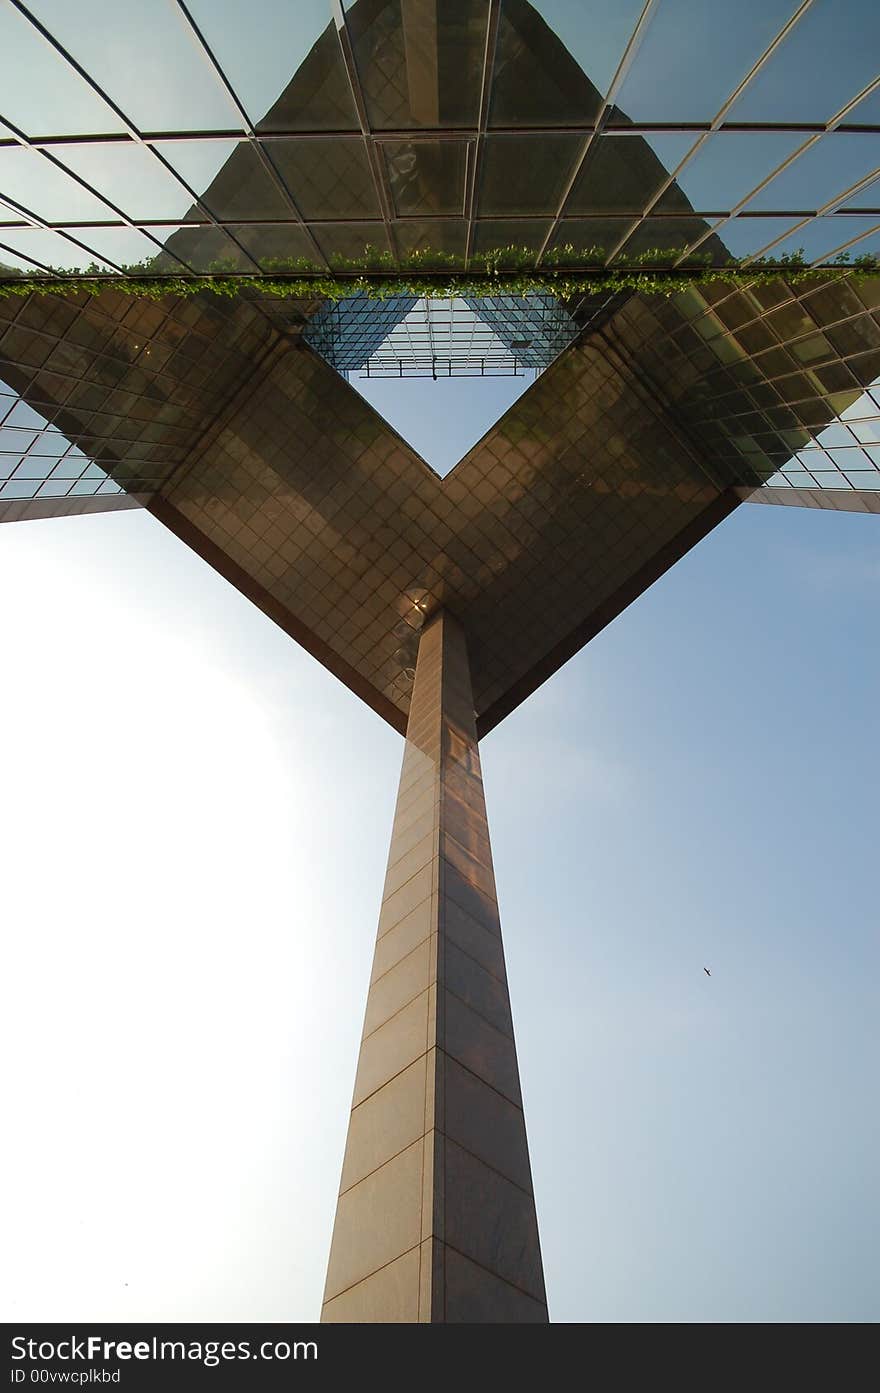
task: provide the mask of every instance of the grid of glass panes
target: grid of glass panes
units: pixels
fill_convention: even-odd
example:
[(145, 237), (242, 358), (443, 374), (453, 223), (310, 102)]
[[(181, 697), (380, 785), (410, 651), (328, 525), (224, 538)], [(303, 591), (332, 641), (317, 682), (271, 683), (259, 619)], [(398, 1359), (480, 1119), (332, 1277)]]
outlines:
[(360, 294), (335, 302), (330, 302), (310, 319), (303, 333), (303, 339), (339, 372), (357, 371), (377, 350), (416, 303), (416, 297), (394, 296), (379, 300)]
[(518, 374), (524, 366), (543, 370), (580, 334), (579, 326), (553, 296), (545, 295), (442, 299), (397, 296), (379, 301), (360, 295), (329, 304), (311, 319), (302, 334), (306, 341), (340, 372), (361, 370), (365, 376), (458, 375)]
[(447, 375), (515, 375), (522, 369), (513, 346), (502, 339), (470, 303), (462, 299), (423, 298), (418, 300), (367, 361), (364, 366), (364, 376)]
[(347, 3), (340, 29), (329, 0), (270, 1), (134, 0), (122, 7), (110, 0), (8, 0), (0, 9), (4, 85), (0, 106), (0, 258), (7, 272), (94, 265), (111, 273), (131, 263), (180, 272), (276, 270), (300, 260), (319, 266), (381, 252), (391, 264), (421, 250), (453, 263), (512, 244), (539, 258), (571, 246), (575, 259), (625, 262), (661, 250), (670, 263), (700, 254), (716, 260), (803, 252), (810, 262), (880, 251), (880, 7), (868, 0), (745, 0), (732, 11), (717, 0), (621, 0), (613, 6), (593, 0), (471, 1), (437, 9), (436, 34), (428, 45), (412, 43), (413, 10), (395, 0)]
[(98, 465), (91, 461), (54, 426), (18, 396), (15, 391), (0, 380), (0, 500), (116, 494), (124, 491)]
[(837, 420), (819, 433), (813, 442), (805, 446), (776, 474), (769, 479), (766, 486), (803, 488), (880, 490), (880, 379), (843, 412)]

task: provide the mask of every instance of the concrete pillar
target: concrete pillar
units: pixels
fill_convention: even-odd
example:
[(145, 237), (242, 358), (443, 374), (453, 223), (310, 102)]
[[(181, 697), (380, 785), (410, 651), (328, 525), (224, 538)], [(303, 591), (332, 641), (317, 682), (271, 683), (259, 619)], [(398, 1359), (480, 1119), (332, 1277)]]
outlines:
[(321, 1320), (347, 1322), (546, 1322), (548, 1314), (478, 751), (467, 651), (463, 631), (451, 615), (433, 616), (422, 632)]

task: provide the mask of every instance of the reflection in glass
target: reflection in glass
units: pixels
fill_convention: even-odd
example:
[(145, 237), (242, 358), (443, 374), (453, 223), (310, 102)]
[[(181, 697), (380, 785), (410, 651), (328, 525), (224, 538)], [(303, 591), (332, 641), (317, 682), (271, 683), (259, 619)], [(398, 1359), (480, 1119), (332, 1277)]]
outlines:
[(785, 132), (763, 133), (742, 133), (726, 132), (710, 135), (702, 144), (678, 176), (678, 184), (696, 210), (704, 212), (729, 212), (804, 142), (804, 136)]
[(328, 137), (299, 141), (294, 138), (273, 140), (268, 147), (273, 163), (289, 189), (302, 216), (307, 219), (350, 219), (379, 217), (380, 213), (373, 179), (365, 147), (361, 140)]
[[(133, 220), (181, 220), (191, 206), (191, 199), (184, 188), (146, 147), (132, 142), (72, 143), (54, 149), (53, 154)], [(202, 154), (203, 162), (208, 151), (203, 148)], [(109, 216), (105, 207), (103, 217)]]
[(475, 227), (474, 248), (476, 252), (493, 251), (509, 247), (530, 249), (536, 251), (542, 246), (552, 225), (548, 219), (534, 220), (487, 220), (478, 222)]
[[(43, 416), (13, 394), (11, 389), (0, 381), (0, 499), (25, 499), (40, 496), (64, 496), (71, 490), (72, 482), (81, 478), (88, 464), (92, 477), (78, 491), (92, 494), (108, 482), (112, 487), (106, 491), (121, 492), (119, 485), (108, 480), (105, 472), (93, 464)], [(33, 429), (23, 430), (18, 427), (26, 423)]]
[[(783, 122), (826, 123), (877, 76), (877, 61), (880, 50), (880, 7), (872, 0), (848, 0), (844, 10), (839, 0), (814, 0), (763, 69), (759, 72), (729, 113), (728, 120), (740, 122)], [(853, 114), (850, 120), (866, 120)]]
[(797, 225), (798, 219), (791, 217), (750, 217), (740, 215), (725, 223), (718, 230), (718, 236), (733, 257), (739, 259), (759, 254), (765, 247)]
[(577, 220), (565, 219), (560, 222), (552, 243), (553, 249), (559, 251), (571, 246), (576, 260), (581, 259), (587, 263), (602, 264), (613, 249), (634, 225), (633, 218), (598, 219)]
[(463, 209), (467, 145), (464, 141), (410, 142), (386, 142), (382, 147), (396, 212), (400, 215), (460, 214)]
[[(846, 247), (852, 257), (870, 253), (874, 254), (880, 249), (879, 224), (876, 216), (842, 215), (828, 215), (811, 221), (773, 248), (772, 255), (792, 254), (801, 251), (808, 262), (824, 260)], [(850, 247), (850, 243), (856, 238), (861, 239)]]
[(159, 253), (151, 269), (160, 272), (172, 272), (178, 269), (177, 258), (197, 272), (231, 270), (253, 271), (259, 268), (240, 247), (219, 227), (205, 227), (183, 226), (175, 229), (158, 227), (150, 229), (154, 235), (166, 245), (166, 252)]
[(521, 138), (514, 136), (495, 135), (486, 137), (478, 209), (480, 217), (515, 213), (526, 214), (554, 212), (561, 199), (583, 141), (578, 135), (545, 135), (530, 137), (525, 155)]
[(720, 7), (702, 0), (662, 0), (654, 9), (645, 33), (614, 103), (631, 120), (657, 122), (710, 122), (795, 11), (795, 0), (742, 0), (734, 6)]
[(296, 225), (252, 226), (245, 224), (230, 225), (229, 231), (262, 269), (271, 269), (273, 263), (305, 260), (314, 265), (317, 254), (304, 229)]
[[(281, 3), (277, 0), (250, 0), (246, 3), (218, 6), (215, 0), (188, 0), (189, 9), (252, 121), (262, 130), (333, 129), (357, 129), (355, 108), (327, 0), (297, 0), (293, 3)], [(290, 90), (295, 75), (295, 91)]]
[(394, 227), (395, 237), (402, 257), (415, 252), (438, 251), (443, 258), (453, 257), (463, 259), (466, 243), (467, 227), (463, 220), (446, 220), (441, 222), (421, 222), (417, 221), (395, 222)]
[(364, 257), (366, 252), (375, 254), (390, 253), (384, 227), (381, 222), (348, 222), (336, 224), (328, 223), (314, 225), (311, 230), (324, 256), (332, 263), (334, 259), (350, 260)]
[(45, 41), (29, 22), (9, 4), (0, 7), (0, 52), (3, 56), (2, 114), (30, 136), (66, 135), (79, 132), (112, 133), (124, 130), (119, 119), (104, 102)]
[(871, 173), (880, 173), (880, 143), (876, 135), (853, 133), (833, 133), (822, 137), (768, 184), (749, 204), (751, 210), (793, 210), (814, 211), (826, 205)]
[[(532, 8), (538, 12), (602, 97), (607, 94), (629, 39), (634, 30), (643, 7), (643, 0), (580, 0), (575, 5), (568, 0), (535, 0)], [(505, 16), (526, 9), (523, 4), (516, 5), (507, 0), (503, 7)], [(570, 113), (565, 120), (579, 119)]]
[(29, 0), (36, 16), (142, 131), (175, 130), (226, 130), (240, 126), (238, 113), (219, 80), (187, 34), (181, 15), (162, 0), (141, 0), (136, 4), (119, 4), (115, 0)]
[[(566, 211), (574, 214), (642, 212), (693, 144), (693, 136), (654, 136), (650, 144), (640, 135), (608, 135), (595, 138), (566, 204)], [(673, 185), (666, 198), (684, 209), (689, 207)]]
[(441, 126), (475, 125), (478, 115), (488, 15), (488, 0), (443, 0), (443, 4), (415, 4), (398, 0), (376, 0), (372, 5), (356, 4), (347, 9), (347, 22), (371, 127), (378, 130)]
[(256, 149), (248, 142), (241, 142), (234, 150), (220, 171), (207, 187), (197, 189), (201, 196), (200, 200), (220, 221), (281, 220), (295, 216), (289, 201), (267, 170)]
[(54, 222), (105, 220), (112, 219), (114, 215), (107, 206), (38, 152), (20, 146), (0, 147), (0, 187), (5, 198), (11, 199), (44, 221)]
[[(28, 271), (33, 269), (34, 264), (48, 269), (83, 270), (99, 259), (90, 252), (81, 248), (57, 232), (41, 229), (14, 229), (2, 228), (0, 232), (0, 242), (9, 250), (0, 249), (0, 267), (12, 265)], [(108, 265), (100, 269), (112, 269)]]

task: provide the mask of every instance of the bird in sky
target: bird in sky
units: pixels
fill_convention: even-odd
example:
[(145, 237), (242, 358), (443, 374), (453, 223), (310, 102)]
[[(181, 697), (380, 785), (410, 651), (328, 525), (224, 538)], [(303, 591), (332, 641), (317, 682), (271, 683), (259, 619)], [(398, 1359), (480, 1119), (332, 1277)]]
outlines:
[(708, 968), (704, 967), (704, 969), (703, 969), (707, 976), (711, 976), (711, 972)]

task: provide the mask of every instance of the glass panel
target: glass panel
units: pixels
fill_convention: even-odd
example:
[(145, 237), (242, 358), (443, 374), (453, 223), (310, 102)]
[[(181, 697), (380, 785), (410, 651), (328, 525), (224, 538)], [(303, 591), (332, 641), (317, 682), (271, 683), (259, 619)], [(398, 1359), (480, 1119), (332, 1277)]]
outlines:
[(876, 135), (852, 133), (826, 134), (770, 182), (748, 205), (750, 210), (797, 211), (814, 211), (826, 205), (880, 166), (880, 143)]
[(877, 76), (877, 56), (880, 51), (880, 7), (872, 0), (848, 0), (845, 15), (838, 0), (815, 0), (780, 47), (742, 95), (728, 116), (731, 121), (825, 123)]
[[(546, 124), (592, 123), (601, 111), (603, 97), (638, 14), (613, 28), (606, 44), (601, 37), (608, 31), (590, 23), (591, 5), (575, 6), (555, 4), (541, 6), (548, 23), (541, 22), (530, 7), (515, 3), (503, 5), (499, 23), (490, 110), (490, 125), (523, 126)], [(585, 25), (599, 36), (595, 41), (596, 64), (571, 57), (565, 46), (566, 40), (577, 45), (584, 57), (589, 45), (577, 40), (577, 31)], [(621, 21), (630, 6), (620, 4)], [(602, 70), (597, 78), (594, 68)]]
[(369, 6), (358, 4), (347, 8), (347, 21), (372, 129), (400, 129), (424, 126), (471, 126), (477, 123), (488, 17), (488, 0), (443, 0), (442, 5), (401, 4), (401, 0), (386, 0)]
[[(852, 257), (876, 251), (880, 242), (877, 235), (878, 222), (875, 216), (858, 216), (840, 215), (817, 218), (795, 232), (772, 250), (774, 256), (802, 251), (806, 260), (812, 262), (829, 257), (854, 238), (865, 238), (849, 249)], [(876, 235), (865, 237), (869, 232)]]
[(357, 116), (328, 0), (300, 0), (280, 5), (277, 0), (250, 0), (246, 3), (218, 6), (215, 0), (188, 0), (188, 7), (252, 121), (262, 130), (357, 129)]
[[(693, 144), (693, 135), (652, 137), (650, 141), (638, 135), (605, 135), (594, 140), (567, 202), (566, 211), (577, 214), (592, 213), (641, 213)], [(685, 201), (679, 194), (677, 202), (686, 207)]]
[(560, 222), (552, 246), (557, 259), (574, 263), (602, 264), (621, 239), (634, 226), (631, 218), (591, 219), (581, 221), (566, 219)]
[(677, 178), (678, 185), (695, 209), (702, 212), (727, 212), (735, 206), (768, 175), (803, 143), (803, 136), (789, 133), (721, 133), (708, 136)]
[(384, 144), (383, 151), (396, 211), (399, 215), (461, 214), (463, 210), (467, 146), (465, 142), (442, 141), (390, 142)]
[(112, 219), (113, 215), (110, 209), (57, 167), (48, 159), (36, 152), (20, 146), (0, 147), (0, 190), (4, 198), (11, 199), (42, 220), (50, 222), (97, 221)]
[[(8, 480), (0, 490), (5, 498), (30, 498), (36, 496), (63, 496), (71, 488), (71, 480), (78, 478), (87, 463), (86, 458), (44, 417), (23, 401), (4, 395), (9, 389), (0, 384), (5, 405), (0, 405), (0, 480)], [(100, 482), (106, 480), (106, 474), (96, 466), (90, 465)], [(12, 408), (3, 420), (3, 412), (13, 402)], [(24, 424), (36, 429), (23, 430), (16, 427)]]
[(486, 138), (480, 188), (478, 195), (480, 216), (514, 213), (555, 213), (583, 143), (581, 137), (575, 135), (531, 136), (527, 145), (517, 136), (490, 136)]
[(615, 102), (618, 108), (634, 121), (711, 121), (795, 10), (797, 0), (742, 0), (725, 16), (705, 0), (660, 0)]
[(706, 230), (706, 225), (697, 219), (650, 217), (641, 221), (615, 259), (626, 262), (636, 257), (643, 257), (656, 252), (659, 263), (673, 262), (683, 249), (695, 242)]
[(264, 270), (278, 269), (280, 264), (301, 261), (308, 262), (309, 266), (319, 264), (313, 245), (304, 230), (297, 226), (288, 224), (283, 226), (257, 227), (245, 225), (233, 225), (229, 230)]
[[(643, 7), (643, 0), (581, 0), (575, 5), (568, 0), (536, 0), (533, 6), (603, 98), (606, 94)], [(536, 32), (531, 48), (536, 60), (543, 58), (544, 66), (553, 72), (554, 62), (546, 38), (537, 34), (537, 26), (533, 26)], [(506, 7), (503, 15), (513, 27), (523, 8), (515, 4)], [(563, 118), (569, 120), (581, 119), (583, 113), (573, 110)], [(564, 93), (567, 85), (560, 80), (559, 93)], [(555, 65), (558, 74), (560, 65), (557, 58)]]
[[(507, 221), (491, 220), (481, 221), (476, 224), (474, 243), (476, 252), (481, 253), (506, 248), (524, 248), (536, 252), (543, 244), (551, 225), (550, 220), (513, 220)], [(514, 263), (508, 258), (508, 264), (518, 264), (518, 257)]]
[(0, 7), (0, 51), (3, 55), (3, 78), (2, 107), (4, 116), (31, 136), (64, 135), (79, 132), (110, 133), (123, 130), (122, 124), (111, 110), (46, 42), (26, 19), (8, 4)]
[(111, 0), (30, 0), (35, 14), (118, 105), (140, 130), (232, 129), (240, 126), (240, 118), (218, 78), (197, 50), (177, 10), (160, 0), (139, 0), (139, 4), (121, 4)]
[(290, 191), (301, 214), (308, 219), (351, 219), (381, 216), (367, 154), (362, 140), (323, 138), (301, 140), (293, 139), (272, 141), (269, 147), (272, 160)]
[(173, 273), (179, 271), (178, 258), (195, 271), (253, 271), (258, 269), (243, 250), (220, 228), (184, 226), (175, 228), (151, 228), (153, 235), (166, 244), (173, 257), (165, 253), (160, 253), (151, 269), (158, 272)]
[(82, 270), (98, 259), (89, 251), (83, 250), (57, 232), (40, 229), (3, 229), (0, 233), (0, 240), (9, 250), (0, 250), (0, 263), (16, 266), (27, 271), (34, 270), (29, 260), (50, 269), (61, 270)]
[(310, 229), (326, 258), (332, 262), (338, 259), (346, 261), (366, 258), (368, 262), (376, 262), (380, 255), (390, 256), (384, 225), (380, 222), (364, 223), (315, 224)]
[(880, 211), (880, 178), (868, 184), (859, 192), (840, 205), (841, 210), (875, 209)]
[[(68, 144), (54, 150), (53, 154), (122, 210), (132, 220), (177, 220), (183, 218), (191, 206), (191, 200), (185, 189), (148, 149), (131, 141), (111, 143)], [(166, 146), (166, 152), (171, 154), (171, 146)], [(203, 157), (209, 149), (203, 146)]]
[(717, 229), (717, 236), (733, 257), (739, 259), (758, 254), (765, 247), (797, 224), (797, 219), (791, 218), (757, 217), (753, 218), (738, 216)]
[[(156, 142), (155, 149), (193, 190), (197, 197), (201, 196), (227, 164), (240, 144), (232, 140), (186, 140), (188, 141)], [(188, 205), (181, 217), (185, 222), (192, 215), (196, 220), (203, 218), (203, 214)], [(185, 200), (187, 194), (182, 188), (181, 195)]]
[(863, 99), (846, 118), (845, 124), (857, 124), (880, 125), (880, 87)]
[(208, 186), (198, 191), (205, 206), (220, 220), (285, 220), (295, 216), (294, 210), (267, 170), (256, 149), (246, 141), (237, 146)]
[(95, 251), (96, 255), (106, 259), (121, 267), (150, 266), (161, 252), (161, 236), (158, 230), (153, 235), (159, 242), (137, 230), (124, 227), (112, 228), (86, 228), (77, 230), (77, 237)]
[(439, 253), (438, 264), (445, 264), (447, 258), (463, 259), (465, 250), (467, 229), (465, 222), (448, 220), (441, 222), (398, 222), (394, 224), (395, 237), (402, 257), (417, 251), (426, 255), (426, 264), (430, 264), (428, 253), (435, 251)]

